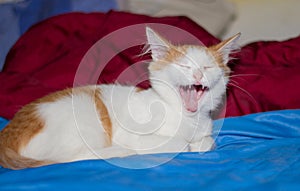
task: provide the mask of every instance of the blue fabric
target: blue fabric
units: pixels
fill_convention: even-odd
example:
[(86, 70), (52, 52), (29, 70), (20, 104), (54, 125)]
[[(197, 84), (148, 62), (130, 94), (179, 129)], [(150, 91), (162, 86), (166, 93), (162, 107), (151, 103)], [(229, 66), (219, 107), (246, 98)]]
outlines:
[(89, 12), (98, 11), (102, 12), (106, 12), (111, 9), (117, 9), (117, 2), (114, 0), (22, 0), (11, 3), (6, 3), (0, 4), (0, 72), (2, 68), (5, 60), (6, 55), (13, 44), (15, 43), (19, 36), (26, 32), (29, 27), (38, 22), (49, 17), (60, 14), (74, 11)]
[(173, 154), (164, 154), (133, 156), (121, 159), (113, 159), (108, 162), (101, 160), (92, 160), (53, 165), (32, 169), (27, 169), (16, 171), (0, 168), (0, 190), (90, 190), (219, 190), (300, 190), (300, 110), (284, 110), (261, 113), (215, 121), (214, 135), (216, 139), (217, 146), (215, 150), (207, 153), (181, 153), (168, 162), (151, 168), (143, 169), (131, 169), (123, 168), (110, 164), (114, 162), (125, 164), (143, 164), (150, 165), (173, 157)]
[(19, 26), (16, 24), (20, 21), (19, 20), (18, 16), (15, 14), (14, 7), (9, 4), (0, 4), (0, 71), (1, 71), (7, 54), (12, 45), (15, 43), (18, 38), (20, 34), (19, 30)]
[(0, 117), (0, 130), (2, 130), (2, 128), (3, 128), (7, 125), (9, 121), (5, 119)]

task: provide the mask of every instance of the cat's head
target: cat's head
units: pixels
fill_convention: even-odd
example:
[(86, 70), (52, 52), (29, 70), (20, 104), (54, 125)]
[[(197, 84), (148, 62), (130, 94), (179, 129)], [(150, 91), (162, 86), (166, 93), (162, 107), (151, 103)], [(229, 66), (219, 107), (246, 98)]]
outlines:
[(221, 98), (225, 91), (229, 78), (230, 69), (227, 65), (230, 58), (230, 53), (237, 48), (237, 41), (240, 35), (240, 33), (220, 43), (210, 47), (207, 47), (199, 45), (187, 45), (177, 46), (172, 44), (165, 39), (150, 28), (146, 28), (146, 32), (149, 48), (153, 60), (149, 66), (150, 79), (152, 87), (163, 97), (168, 100), (175, 102), (174, 96), (177, 95), (177, 100), (180, 100), (186, 111), (193, 113), (199, 111), (202, 107), (206, 107), (210, 110), (215, 108), (221, 100)]

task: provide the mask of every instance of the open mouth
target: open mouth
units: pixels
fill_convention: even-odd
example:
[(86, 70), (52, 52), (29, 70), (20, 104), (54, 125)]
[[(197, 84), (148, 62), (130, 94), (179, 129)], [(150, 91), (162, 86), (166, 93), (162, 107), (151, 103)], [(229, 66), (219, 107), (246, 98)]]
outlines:
[(184, 107), (185, 107), (187, 111), (194, 112), (195, 112), (198, 110), (198, 106), (199, 100), (203, 97), (204, 93), (208, 90), (208, 87), (201, 85), (188, 85), (184, 86), (179, 86), (179, 90), (181, 97), (183, 101)]

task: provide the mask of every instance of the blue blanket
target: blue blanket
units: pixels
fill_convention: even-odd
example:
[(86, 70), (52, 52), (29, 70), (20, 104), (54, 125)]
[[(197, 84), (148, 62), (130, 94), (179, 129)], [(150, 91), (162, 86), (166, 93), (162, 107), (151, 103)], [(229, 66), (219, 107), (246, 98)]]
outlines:
[[(0, 190), (91, 190), (215, 190), (299, 190), (300, 184), (300, 110), (282, 110), (251, 115), (215, 121), (214, 135), (216, 139), (217, 146), (215, 150), (207, 153), (182, 153), (175, 156), (171, 154), (162, 154), (134, 156), (121, 159), (117, 158), (108, 161), (100, 160), (91, 160), (52, 165), (33, 169), (26, 169), (16, 171), (0, 168)], [(140, 166), (151, 167), (144, 169), (131, 169), (122, 167)], [(4, 126), (7, 121), (1, 120), (0, 125)]]

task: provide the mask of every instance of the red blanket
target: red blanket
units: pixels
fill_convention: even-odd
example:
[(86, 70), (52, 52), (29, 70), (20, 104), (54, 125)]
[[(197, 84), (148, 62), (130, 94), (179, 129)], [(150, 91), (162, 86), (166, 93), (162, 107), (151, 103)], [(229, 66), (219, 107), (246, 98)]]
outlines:
[[(57, 16), (44, 21), (32, 27), (21, 37), (8, 54), (4, 68), (0, 75), (0, 116), (10, 119), (18, 109), (27, 103), (51, 92), (75, 85), (83, 85), (95, 83), (107, 83), (116, 81), (120, 82), (132, 83), (146, 70), (143, 63), (129, 70), (125, 69), (132, 65), (148, 58), (143, 56), (137, 57), (141, 50), (139, 43), (123, 51), (111, 58), (102, 58), (109, 63), (102, 66), (96, 65), (103, 60), (93, 61), (85, 61), (85, 67), (82, 67), (82, 59), (88, 50), (99, 40), (105, 38), (115, 31), (138, 24), (151, 25), (150, 23), (158, 23), (171, 25), (187, 31), (206, 45), (216, 44), (218, 40), (192, 21), (185, 17), (171, 17), (157, 18), (113, 11), (106, 14), (98, 13), (87, 14), (79, 13), (73, 13)], [(226, 116), (237, 116), (255, 112), (282, 109), (300, 108), (300, 90), (297, 86), (300, 82), (300, 37), (283, 42), (257, 42), (243, 47), (240, 53), (236, 54), (230, 66), (233, 70), (232, 77), (228, 91), (226, 109)], [(108, 55), (117, 47), (135, 38), (126, 38), (131, 34), (109, 38), (109, 50), (95, 49), (104, 55)], [(187, 39), (183, 36), (176, 35), (171, 40), (177, 43), (191, 41), (191, 38)], [(119, 78), (124, 70), (128, 78)], [(148, 85), (147, 81), (138, 85), (145, 87)], [(101, 72), (94, 69), (101, 67)], [(136, 37), (137, 42), (143, 40)], [(93, 53), (88, 56), (93, 56)]]

